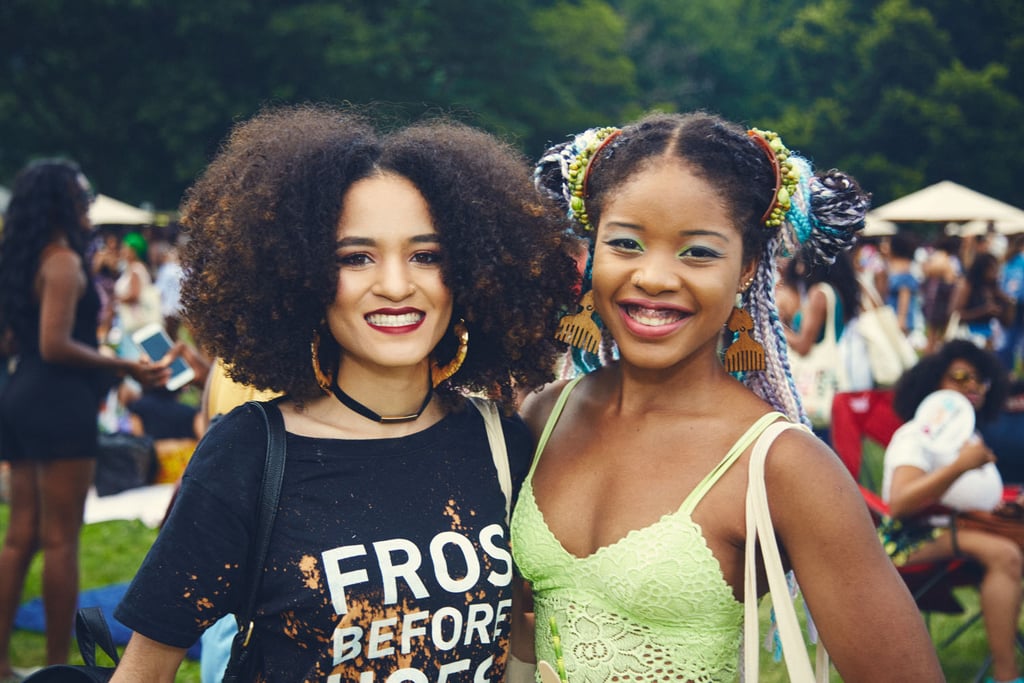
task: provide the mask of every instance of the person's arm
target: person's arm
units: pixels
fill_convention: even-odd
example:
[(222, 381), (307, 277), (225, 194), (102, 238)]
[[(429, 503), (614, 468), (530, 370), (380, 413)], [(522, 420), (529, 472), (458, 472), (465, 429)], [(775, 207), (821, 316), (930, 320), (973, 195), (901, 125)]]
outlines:
[(85, 287), (90, 285), (82, 270), (81, 261), (77, 254), (67, 249), (59, 249), (48, 255), (40, 265), (36, 286), (40, 301), (40, 319), (39, 342), (40, 356), (47, 362), (73, 366), (108, 370), (121, 375), (129, 374), (144, 386), (153, 387), (165, 384), (170, 373), (167, 367), (174, 358), (168, 358), (158, 363), (141, 363), (103, 354), (96, 349), (73, 338), (72, 333), (77, 303)]
[(531, 586), (517, 574), (513, 579), (513, 594), (511, 616), (511, 654), (517, 659), (524, 663), (535, 664), (536, 660), (534, 641), (535, 635), (535, 626)]
[(785, 328), (786, 341), (792, 349), (802, 355), (808, 354), (817, 342), (827, 319), (827, 299), (820, 287), (812, 287), (809, 292), (801, 309), (801, 317), (800, 328), (797, 332), (789, 328)]
[(111, 679), (111, 683), (174, 683), (176, 673), (188, 649), (177, 648), (157, 642), (137, 633), (133, 633), (122, 657)]
[(897, 308), (896, 313), (900, 327), (904, 334), (909, 334), (911, 331), (909, 327), (909, 317), (912, 294), (910, 287), (905, 286), (898, 288), (897, 299)]
[(821, 638), (843, 680), (849, 683), (887, 681), (943, 681), (944, 677), (919, 610), (897, 570), (884, 551), (857, 485), (838, 459), (824, 444), (810, 435), (789, 430), (781, 435), (773, 446), (767, 461), (766, 479), (771, 513), (777, 534), (798, 581)]
[(892, 517), (901, 518), (912, 516), (937, 503), (950, 487), (962, 474), (991, 462), (995, 462), (996, 457), (979, 436), (967, 442), (960, 450), (957, 457), (953, 462), (930, 471), (926, 471), (910, 465), (897, 466), (894, 470), (890, 487), (889, 506)]

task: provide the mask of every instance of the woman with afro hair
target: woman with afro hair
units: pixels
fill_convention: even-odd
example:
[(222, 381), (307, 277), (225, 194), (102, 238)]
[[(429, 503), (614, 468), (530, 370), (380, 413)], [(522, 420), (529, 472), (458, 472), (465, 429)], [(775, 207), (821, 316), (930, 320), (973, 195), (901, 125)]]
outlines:
[[(444, 675), (501, 681), (506, 661), (513, 570), (507, 531), (508, 501), (528, 470), (532, 446), (529, 430), (513, 415), (517, 390), (543, 385), (564, 348), (553, 338), (559, 311), (569, 305), (578, 277), (559, 211), (534, 189), (525, 159), (491, 135), (455, 122), (423, 122), (381, 136), (369, 121), (348, 110), (303, 106), (268, 110), (237, 126), (216, 158), (187, 194), (183, 208), (186, 319), (203, 347), (226, 362), (233, 380), (285, 395), (265, 406), (284, 415), (288, 453), (280, 502), (257, 602), (254, 635), (264, 656), (260, 681), (419, 680)], [(219, 421), (197, 448), (164, 528), (115, 614), (135, 632), (114, 681), (171, 681), (185, 652), (209, 625), (243, 607), (267, 431), (253, 405), (240, 406)], [(508, 457), (490, 449), (487, 428), (500, 424)], [(507, 461), (511, 487), (498, 481)], [(491, 400), (470, 403), (467, 393)]]
[[(995, 463), (995, 455), (979, 433), (951, 449), (947, 447), (949, 425), (955, 422), (956, 402), (937, 419), (945, 429), (925, 429), (930, 423), (926, 415), (916, 418), (920, 406), (938, 391), (955, 392), (968, 400), (975, 426), (998, 417), (1008, 393), (1008, 376), (997, 356), (967, 340), (952, 340), (905, 372), (894, 389), (893, 409), (906, 423), (895, 432), (885, 451), (882, 493), (894, 518), (883, 527), (887, 547), (897, 564), (935, 561), (958, 556), (969, 558), (981, 565), (984, 574), (979, 586), (981, 606), (992, 659), (993, 680), (1023, 683), (1016, 663), (1015, 644), (1022, 601), (1022, 578), (1024, 557), (1017, 543), (1003, 536), (976, 529), (958, 529), (948, 523), (948, 516), (923, 515), (936, 503), (948, 508), (992, 510), (1001, 505), (1004, 484)], [(928, 434), (938, 435), (939, 443), (932, 441)]]

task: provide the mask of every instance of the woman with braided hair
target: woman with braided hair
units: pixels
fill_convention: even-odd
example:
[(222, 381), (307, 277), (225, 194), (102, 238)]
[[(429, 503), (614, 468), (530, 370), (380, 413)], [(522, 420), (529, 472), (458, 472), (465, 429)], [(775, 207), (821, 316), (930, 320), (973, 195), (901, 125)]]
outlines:
[(867, 208), (867, 198), (852, 179), (836, 170), (814, 177), (806, 161), (788, 152), (775, 133), (743, 129), (709, 114), (652, 114), (622, 129), (593, 129), (549, 150), (537, 166), (536, 181), (565, 203), (574, 229), (591, 243), (580, 310), (564, 317), (560, 337), (574, 344), (574, 366), (581, 374), (529, 396), (521, 409), (539, 444), (513, 516), (512, 535), (516, 564), (533, 589), (536, 652), (515, 637), (516, 657), (563, 663), (568, 681), (735, 681), (744, 611), (745, 497), (752, 443), (773, 423), (789, 426), (770, 444), (765, 470), (768, 504), (785, 565), (794, 570), (823, 641), (845, 681), (942, 680), (942, 674), (918, 610), (880, 544), (857, 487), (834, 453), (799, 424), (806, 419), (788, 371), (785, 342), (774, 299), (775, 253), (784, 248), (792, 254), (798, 242), (825, 261), (850, 244)]

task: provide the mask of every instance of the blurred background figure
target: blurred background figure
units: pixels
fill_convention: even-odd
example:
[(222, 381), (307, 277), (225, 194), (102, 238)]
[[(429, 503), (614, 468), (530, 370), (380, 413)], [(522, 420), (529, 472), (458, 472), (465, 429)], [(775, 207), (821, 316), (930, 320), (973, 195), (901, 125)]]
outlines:
[(120, 238), (116, 231), (109, 230), (104, 231), (91, 259), (93, 278), (101, 297), (101, 307), (98, 334), (100, 342), (106, 341), (109, 332), (113, 325), (115, 312), (115, 303), (114, 287), (121, 274), (120, 245)]
[(183, 271), (179, 261), (177, 246), (169, 240), (161, 238), (153, 240), (150, 246), (150, 250), (154, 279), (154, 285), (160, 296), (160, 307), (165, 329), (172, 340), (177, 340), (181, 319), (181, 309), (180, 294)]
[(149, 268), (149, 249), (147, 240), (139, 232), (131, 232), (122, 237), (120, 250), (121, 274), (114, 286), (116, 319), (115, 324), (118, 332), (115, 336), (119, 354), (127, 358), (138, 358), (140, 353), (131, 338), (132, 333), (149, 324), (156, 323), (163, 324), (159, 291), (155, 288)]
[(43, 553), (42, 593), (45, 607), (47, 664), (67, 661), (78, 592), (78, 539), (83, 517), (86, 494), (92, 482), (98, 441), (98, 410), (101, 399), (119, 375), (130, 375), (145, 387), (165, 383), (167, 373), (162, 364), (144, 364), (99, 353), (97, 335), (100, 301), (85, 254), (92, 230), (86, 213), (92, 196), (88, 181), (73, 162), (48, 160), (30, 164), (16, 177), (0, 243), (0, 329), (13, 343), (13, 371), (0, 396), (0, 457), (10, 462), (10, 519), (0, 556), (0, 681), (16, 680), (8, 653), (13, 620), (30, 562), (38, 550)]
[(1017, 234), (1010, 243), (1002, 273), (1001, 284), (1002, 289), (1013, 305), (1013, 313), (1007, 326), (1005, 344), (999, 352), (999, 356), (1012, 376), (1019, 378), (1022, 374), (1021, 361), (1024, 356), (1024, 309), (1024, 235)]
[[(783, 280), (801, 292), (801, 302), (790, 326), (783, 328), (791, 353), (807, 356), (814, 347), (825, 340), (827, 319), (829, 315), (827, 290), (832, 292), (835, 339), (841, 339), (849, 322), (859, 314), (861, 303), (861, 291), (849, 252), (839, 252), (833, 264), (824, 264), (816, 262), (801, 249), (787, 265)], [(816, 424), (813, 431), (827, 443), (831, 443), (828, 425)], [(840, 366), (841, 360), (837, 354), (836, 367)], [(845, 390), (851, 387), (841, 386), (836, 390)]]
[(977, 345), (991, 351), (1001, 350), (1005, 343), (1005, 325), (1012, 323), (1013, 309), (1013, 302), (1003, 291), (1000, 284), (999, 269), (999, 262), (996, 256), (987, 252), (980, 252), (975, 255), (964, 277), (958, 284), (953, 297), (953, 311), (958, 315), (960, 325), (966, 328), (956, 334), (968, 337)]
[(921, 289), (922, 310), (926, 336), (925, 353), (930, 354), (937, 350), (944, 340), (952, 309), (952, 297), (958, 282), (964, 276), (958, 254), (960, 250), (960, 238), (956, 236), (943, 236), (935, 241), (932, 249), (922, 265), (923, 279)]
[(885, 300), (894, 310), (904, 334), (909, 336), (916, 328), (918, 321), (918, 311), (920, 307), (918, 292), (920, 286), (917, 275), (913, 271), (916, 246), (915, 241), (906, 233), (897, 233), (889, 238), (886, 253), (887, 270)]
[[(995, 462), (997, 456), (976, 429), (980, 425), (994, 420), (1002, 411), (1007, 391), (1006, 373), (996, 356), (966, 340), (952, 340), (936, 353), (925, 357), (902, 376), (894, 391), (893, 409), (906, 423), (896, 431), (885, 452), (882, 497), (888, 502), (892, 517), (900, 523), (885, 525), (886, 542), (897, 564), (934, 561), (963, 555), (981, 564), (985, 575), (979, 585), (982, 615), (992, 657), (993, 680), (1020, 682), (1015, 657), (1015, 641), (1022, 597), (1021, 586), (1024, 557), (1016, 542), (1003, 536), (974, 529), (952, 529), (949, 514), (936, 516), (928, 510), (937, 504), (956, 510), (993, 510), (1003, 501), (1003, 481)], [(949, 409), (940, 412), (919, 409), (926, 400), (934, 400), (938, 390), (954, 391), (967, 399), (972, 414), (959, 414)], [(960, 441), (952, 433), (965, 425)]]

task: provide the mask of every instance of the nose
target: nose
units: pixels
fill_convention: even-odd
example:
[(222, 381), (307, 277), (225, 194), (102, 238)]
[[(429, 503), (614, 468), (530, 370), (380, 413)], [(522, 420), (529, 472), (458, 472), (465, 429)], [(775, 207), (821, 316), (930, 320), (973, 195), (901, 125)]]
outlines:
[(378, 277), (373, 287), (373, 293), (393, 301), (399, 301), (411, 295), (415, 289), (408, 264), (399, 259), (388, 259), (383, 262), (378, 272)]
[(649, 295), (654, 295), (678, 289), (681, 285), (681, 278), (672, 266), (677, 265), (674, 259), (672, 264), (664, 263), (665, 260), (651, 257), (638, 264), (631, 277), (631, 284)]

